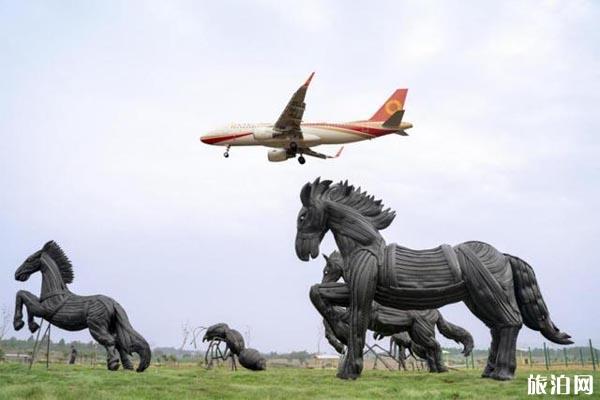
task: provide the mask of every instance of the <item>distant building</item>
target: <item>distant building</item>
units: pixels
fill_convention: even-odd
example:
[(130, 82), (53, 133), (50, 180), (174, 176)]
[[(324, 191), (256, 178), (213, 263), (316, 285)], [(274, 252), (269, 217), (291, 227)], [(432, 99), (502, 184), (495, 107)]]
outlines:
[(16, 361), (24, 363), (28, 363), (30, 361), (31, 357), (30, 355), (26, 354), (25, 354), (6, 353), (4, 356), (5, 361)]
[(339, 355), (321, 354), (316, 354), (313, 358), (314, 364), (314, 368), (337, 368), (339, 360)]

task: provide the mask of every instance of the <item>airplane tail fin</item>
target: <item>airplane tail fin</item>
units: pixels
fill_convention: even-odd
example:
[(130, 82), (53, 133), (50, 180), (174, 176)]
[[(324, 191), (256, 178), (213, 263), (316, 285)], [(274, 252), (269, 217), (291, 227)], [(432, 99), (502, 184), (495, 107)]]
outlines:
[(378, 110), (369, 120), (370, 121), (383, 122), (389, 120), (396, 112), (404, 109), (404, 105), (408, 90), (409, 89), (397, 89), (392, 95)]

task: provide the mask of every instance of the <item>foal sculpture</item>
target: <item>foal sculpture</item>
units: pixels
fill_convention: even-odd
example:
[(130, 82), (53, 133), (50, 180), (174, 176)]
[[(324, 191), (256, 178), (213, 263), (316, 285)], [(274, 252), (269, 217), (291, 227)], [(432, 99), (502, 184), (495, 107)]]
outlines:
[(225, 342), (227, 346), (225, 354), (229, 352), (235, 370), (235, 357), (236, 355), (241, 365), (247, 369), (257, 371), (262, 370), (266, 370), (266, 360), (257, 350), (246, 347), (242, 335), (236, 330), (230, 328), (226, 323), (218, 323), (207, 328), (203, 341), (207, 341), (220, 340)]
[[(296, 254), (304, 262), (319, 255), (319, 245), (325, 234), (331, 230), (348, 271), (347, 281), (314, 285), (310, 291), (311, 300), (337, 336), (345, 339), (348, 349), (338, 369), (338, 378), (355, 379), (361, 374), (363, 366), (363, 351), (373, 300), (383, 306), (401, 309), (430, 309), (461, 301), (490, 328), (492, 339), (489, 355), (482, 376), (500, 380), (513, 379), (516, 366), (516, 344), (518, 333), (523, 323), (557, 344), (571, 344), (570, 336), (560, 331), (551, 320), (531, 266), (518, 257), (501, 253), (489, 244), (473, 241), (453, 246), (445, 245), (425, 250), (414, 250), (395, 244), (387, 245), (379, 231), (389, 226), (396, 214), (389, 209), (384, 209), (381, 201), (345, 182), (332, 185), (332, 181), (316, 181), (305, 184), (300, 193), (302, 205), (297, 218)], [(344, 324), (335, 310), (334, 306), (349, 307), (348, 333), (344, 333)]]
[(40, 326), (34, 321), (34, 317), (41, 317), (57, 327), (70, 331), (77, 331), (88, 328), (93, 338), (106, 348), (108, 370), (117, 370), (119, 366), (119, 357), (125, 369), (134, 369), (129, 356), (134, 352), (141, 356), (137, 371), (142, 372), (149, 366), (151, 358), (151, 350), (145, 339), (132, 328), (125, 311), (114, 299), (103, 295), (81, 296), (74, 294), (68, 289), (67, 284), (72, 283), (74, 276), (71, 262), (56, 242), (50, 241), (44, 245), (42, 249), (29, 256), (15, 272), (15, 280), (26, 282), (32, 274), (38, 272), (42, 273), (42, 285), (40, 298), (25, 290), (17, 291), (15, 312), (13, 324), (15, 330), (21, 330), (24, 325), (22, 307), (26, 307), (28, 315), (28, 327), (33, 334)]
[[(374, 302), (370, 313), (368, 329), (374, 331), (374, 338), (380, 339), (386, 336), (391, 336), (403, 332), (410, 336), (408, 340), (415, 344), (420, 357), (426, 360), (430, 372), (445, 372), (449, 369), (444, 366), (441, 346), (435, 338), (435, 325), (442, 335), (464, 345), (462, 353), (467, 357), (473, 349), (473, 339), (470, 333), (461, 327), (446, 321), (438, 310), (403, 310), (382, 306)], [(342, 278), (346, 281), (347, 272), (340, 253), (336, 250), (328, 256), (323, 255), (326, 260), (321, 283), (337, 282)], [(347, 337), (348, 327), (348, 316), (346, 308), (340, 307), (335, 307), (335, 311), (339, 313), (336, 319), (344, 321), (344, 333), (341, 338), (337, 337), (325, 319), (324, 322), (326, 337), (329, 342), (339, 353), (343, 352), (344, 345), (340, 341)]]

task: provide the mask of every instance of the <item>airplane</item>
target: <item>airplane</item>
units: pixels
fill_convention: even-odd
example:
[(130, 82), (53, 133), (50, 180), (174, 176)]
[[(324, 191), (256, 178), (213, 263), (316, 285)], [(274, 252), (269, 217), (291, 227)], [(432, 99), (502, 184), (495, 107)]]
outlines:
[(232, 146), (262, 146), (274, 148), (267, 153), (268, 160), (272, 162), (279, 162), (294, 158), (298, 155), (298, 162), (303, 165), (306, 161), (304, 156), (310, 156), (322, 159), (336, 158), (340, 156), (343, 146), (334, 156), (326, 155), (315, 151), (311, 148), (323, 144), (342, 144), (378, 138), (392, 133), (407, 136), (406, 130), (412, 127), (411, 123), (401, 121), (404, 114), (404, 104), (408, 89), (397, 89), (370, 119), (341, 123), (306, 123), (302, 122), (305, 106), (305, 96), (310, 83), (314, 75), (313, 71), (306, 81), (292, 96), (284, 110), (274, 124), (233, 124), (225, 128), (214, 130), (199, 138), (204, 144), (226, 146), (224, 157), (229, 157), (229, 151)]

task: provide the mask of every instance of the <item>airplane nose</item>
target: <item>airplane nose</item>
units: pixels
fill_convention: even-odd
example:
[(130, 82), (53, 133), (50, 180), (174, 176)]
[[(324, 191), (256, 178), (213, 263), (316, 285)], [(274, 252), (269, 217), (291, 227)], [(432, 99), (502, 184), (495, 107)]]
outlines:
[(208, 138), (208, 135), (204, 135), (200, 137), (200, 141), (206, 144), (210, 144), (210, 142)]

